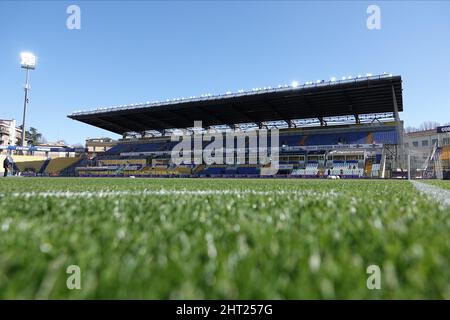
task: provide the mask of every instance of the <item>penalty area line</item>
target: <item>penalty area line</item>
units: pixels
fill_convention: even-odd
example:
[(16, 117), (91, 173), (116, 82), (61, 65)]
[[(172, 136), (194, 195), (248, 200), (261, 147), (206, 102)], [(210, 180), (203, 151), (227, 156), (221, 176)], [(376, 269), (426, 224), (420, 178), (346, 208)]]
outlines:
[(418, 191), (423, 194), (441, 204), (445, 206), (450, 206), (450, 191), (448, 190), (443, 189), (433, 185), (413, 180), (410, 180), (411, 182)]

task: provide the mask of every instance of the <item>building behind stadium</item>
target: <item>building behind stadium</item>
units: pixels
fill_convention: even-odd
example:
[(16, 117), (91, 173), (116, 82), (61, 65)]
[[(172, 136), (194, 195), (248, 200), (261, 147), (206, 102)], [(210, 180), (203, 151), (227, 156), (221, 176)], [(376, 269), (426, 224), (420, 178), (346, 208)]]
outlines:
[(16, 127), (16, 120), (12, 119), (0, 119), (0, 145), (6, 146), (9, 145), (16, 145), (19, 140), (20, 142), (20, 139), (22, 131), (20, 128)]

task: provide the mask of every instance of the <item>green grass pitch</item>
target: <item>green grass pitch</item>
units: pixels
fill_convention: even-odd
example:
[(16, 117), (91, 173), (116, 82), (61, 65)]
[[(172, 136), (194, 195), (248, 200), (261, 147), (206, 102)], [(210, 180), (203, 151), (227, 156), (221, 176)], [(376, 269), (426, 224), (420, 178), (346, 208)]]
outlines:
[[(232, 299), (236, 298), (273, 299), (343, 298), (348, 299), (427, 298), (450, 299), (450, 210), (422, 196), (406, 181), (304, 180), (168, 179), (7, 178), (0, 180), (0, 298), (75, 299), (109, 298), (192, 299)], [(78, 265), (81, 271), (81, 290), (69, 290), (66, 285), (68, 265)], [(381, 270), (381, 290), (368, 290), (366, 267), (377, 264)]]

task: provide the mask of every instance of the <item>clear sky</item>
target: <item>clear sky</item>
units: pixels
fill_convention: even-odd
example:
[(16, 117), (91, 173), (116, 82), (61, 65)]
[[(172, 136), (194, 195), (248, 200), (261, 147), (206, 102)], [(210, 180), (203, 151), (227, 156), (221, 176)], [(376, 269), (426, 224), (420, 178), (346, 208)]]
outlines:
[[(64, 139), (70, 143), (83, 143), (86, 137), (108, 136), (118, 137), (111, 133), (68, 119), (66, 115), (73, 111), (209, 93), (221, 93), (256, 87), (275, 86), (296, 80), (301, 82), (368, 73), (379, 74), (384, 72), (402, 75), (404, 83), (404, 111), (401, 116), (408, 126), (417, 126), (425, 120), (444, 122), (450, 122), (450, 2), (320, 1), (313, 2), (293, 1), (222, 1), (160, 1), (81, 1), (75, 2), (53, 1), (0, 1), (0, 118), (14, 118), (22, 122), (24, 72), (19, 65), (20, 51), (33, 51), (38, 57), (38, 67), (31, 74), (31, 87), (28, 124), (38, 128), (49, 141)], [(81, 10), (81, 30), (69, 30), (66, 26), (67, 6), (77, 4)], [(381, 30), (369, 30), (366, 25), (367, 6), (377, 4), (381, 10)]]

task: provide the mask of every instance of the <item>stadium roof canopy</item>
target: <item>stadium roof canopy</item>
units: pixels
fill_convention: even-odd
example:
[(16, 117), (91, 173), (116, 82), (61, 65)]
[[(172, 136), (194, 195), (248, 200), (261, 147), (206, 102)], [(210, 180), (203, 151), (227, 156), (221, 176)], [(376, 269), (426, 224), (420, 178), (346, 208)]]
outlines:
[(194, 127), (194, 121), (202, 121), (203, 127), (226, 125), (231, 126), (242, 123), (254, 123), (259, 124), (270, 121), (285, 121), (301, 119), (347, 116), (353, 116), (358, 119), (359, 115), (379, 113), (392, 113), (398, 116), (398, 112), (403, 111), (402, 90), (402, 81), (400, 76), (382, 75), (327, 82), (323, 81), (295, 86), (280, 86), (276, 88), (255, 89), (249, 92), (229, 93), (221, 95), (208, 95), (197, 98), (192, 97), (188, 99), (176, 99), (164, 102), (157, 102), (98, 109), (90, 111), (72, 113), (67, 117), (120, 134), (155, 130), (160, 131), (167, 129)]

